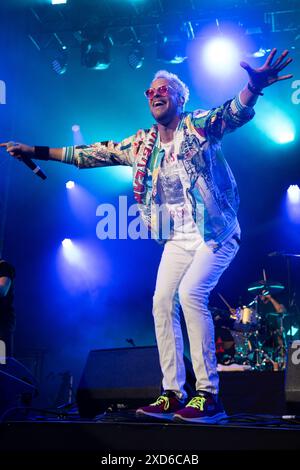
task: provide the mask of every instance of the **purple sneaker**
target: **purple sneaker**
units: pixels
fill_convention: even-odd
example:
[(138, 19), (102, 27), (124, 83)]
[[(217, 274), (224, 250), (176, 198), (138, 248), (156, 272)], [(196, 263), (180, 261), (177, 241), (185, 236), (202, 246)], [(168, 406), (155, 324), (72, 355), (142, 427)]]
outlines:
[(148, 416), (160, 419), (168, 419), (172, 420), (175, 412), (181, 410), (185, 404), (185, 400), (180, 400), (174, 392), (170, 391), (167, 391), (160, 396), (159, 396), (157, 400), (153, 403), (147, 406), (141, 407), (136, 410), (136, 416), (141, 417)]
[(199, 392), (199, 394), (190, 400), (186, 407), (178, 411), (174, 415), (173, 420), (177, 422), (203, 423), (212, 424), (217, 423), (222, 420), (228, 418), (221, 403), (219, 399), (213, 395), (209, 393), (205, 392)]

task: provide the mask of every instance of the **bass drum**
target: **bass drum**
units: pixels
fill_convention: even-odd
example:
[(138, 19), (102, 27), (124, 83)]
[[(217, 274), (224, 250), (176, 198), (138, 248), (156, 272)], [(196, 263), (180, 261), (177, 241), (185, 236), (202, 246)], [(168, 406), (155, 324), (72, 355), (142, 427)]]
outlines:
[(239, 364), (249, 364), (249, 355), (252, 351), (253, 349), (253, 345), (251, 340), (251, 336), (240, 331), (232, 331), (232, 335), (234, 340), (235, 346), (235, 362)]

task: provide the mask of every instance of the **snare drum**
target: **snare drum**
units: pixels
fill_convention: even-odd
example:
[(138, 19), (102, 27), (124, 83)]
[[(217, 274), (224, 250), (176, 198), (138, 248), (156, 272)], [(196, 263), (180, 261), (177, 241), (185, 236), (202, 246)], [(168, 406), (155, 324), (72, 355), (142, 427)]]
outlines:
[(237, 311), (236, 318), (237, 316), (237, 321), (244, 324), (256, 324), (257, 322), (257, 313), (255, 309), (245, 306), (238, 308)]

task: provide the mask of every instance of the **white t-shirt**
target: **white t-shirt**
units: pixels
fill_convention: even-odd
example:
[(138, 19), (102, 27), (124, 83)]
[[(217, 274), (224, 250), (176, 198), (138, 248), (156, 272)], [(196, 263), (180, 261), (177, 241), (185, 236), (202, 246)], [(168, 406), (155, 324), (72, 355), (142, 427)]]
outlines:
[(171, 240), (181, 241), (186, 249), (196, 249), (199, 243), (203, 241), (199, 231), (192, 217), (192, 206), (186, 195), (186, 191), (189, 186), (189, 179), (183, 166), (182, 162), (178, 161), (177, 156), (174, 150), (174, 141), (167, 143), (160, 143), (161, 147), (165, 152), (159, 174), (157, 188), (159, 192), (162, 203), (165, 204), (172, 217), (174, 224), (174, 232), (171, 237)]

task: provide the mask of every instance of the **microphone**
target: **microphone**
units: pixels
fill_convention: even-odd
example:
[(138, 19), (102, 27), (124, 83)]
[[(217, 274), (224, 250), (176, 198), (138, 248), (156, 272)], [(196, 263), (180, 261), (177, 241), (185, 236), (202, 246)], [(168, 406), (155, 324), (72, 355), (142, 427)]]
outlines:
[(28, 158), (25, 157), (24, 159), (24, 157), (21, 159), (24, 164), (29, 168), (38, 176), (43, 180), (47, 179), (47, 177), (40, 167), (32, 160)]
[[(43, 180), (45, 180), (47, 177), (40, 167), (32, 160), (29, 158), (25, 157), (21, 157), (21, 160), (29, 169)], [(7, 147), (17, 145), (13, 142), (8, 142), (7, 145)]]

